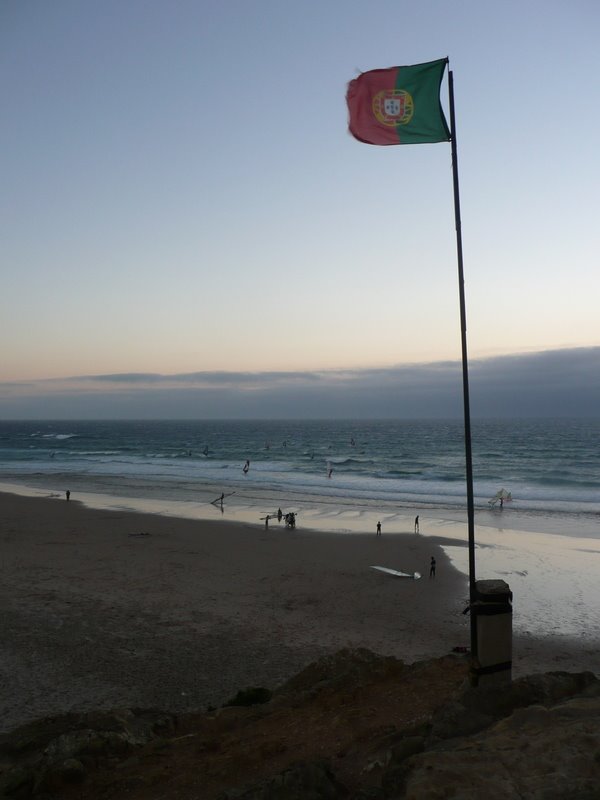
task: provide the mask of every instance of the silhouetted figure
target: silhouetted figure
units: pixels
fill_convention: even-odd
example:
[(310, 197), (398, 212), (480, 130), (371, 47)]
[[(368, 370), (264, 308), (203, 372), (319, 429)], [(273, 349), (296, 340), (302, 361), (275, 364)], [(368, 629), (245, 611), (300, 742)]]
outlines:
[(278, 522), (281, 522), (283, 515), (281, 508), (279, 508), (277, 514)]
[(66, 500), (69, 501), (70, 499), (70, 490), (66, 490)]
[(429, 576), (430, 578), (435, 577), (436, 573), (436, 561), (434, 557), (432, 555), (430, 563), (430, 569)]
[(376, 534), (377, 536), (381, 536), (381, 523), (379, 520), (377, 523), (376, 530)]
[(243, 473), (246, 474), (248, 473), (250, 466), (250, 461), (248, 460), (247, 459), (243, 468)]
[(415, 533), (419, 533), (419, 517), (418, 514), (415, 518), (414, 525), (414, 529)]

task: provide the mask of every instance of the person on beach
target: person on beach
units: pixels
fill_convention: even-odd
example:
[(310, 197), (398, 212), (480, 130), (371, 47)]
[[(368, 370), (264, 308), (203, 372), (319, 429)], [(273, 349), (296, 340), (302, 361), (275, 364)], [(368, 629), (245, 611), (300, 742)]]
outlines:
[(66, 490), (66, 500), (69, 501), (70, 499), (70, 490)]
[(269, 523), (270, 517), (270, 515), (266, 515), (265, 520), (265, 530), (268, 530)]
[(381, 536), (381, 523), (379, 520), (377, 523), (376, 530), (376, 534), (377, 536)]
[(248, 473), (250, 466), (250, 461), (248, 460), (246, 460), (246, 462), (243, 468), (243, 473), (246, 474)]
[(418, 514), (415, 518), (414, 527), (414, 531), (415, 533), (419, 533), (419, 516)]
[(278, 522), (281, 522), (283, 515), (281, 508), (279, 506), (277, 514)]
[(436, 572), (436, 561), (434, 557), (433, 556), (431, 557), (430, 566), (429, 577), (431, 578), (435, 578)]

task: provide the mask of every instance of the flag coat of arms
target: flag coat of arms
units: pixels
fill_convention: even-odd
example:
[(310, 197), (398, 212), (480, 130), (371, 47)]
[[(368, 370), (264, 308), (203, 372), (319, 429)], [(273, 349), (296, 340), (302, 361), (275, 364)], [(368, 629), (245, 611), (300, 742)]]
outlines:
[(403, 66), (367, 71), (349, 83), (346, 97), (349, 113), (349, 130), (356, 139), (369, 144), (380, 145), (430, 143), (450, 141), (450, 133), (440, 102), (440, 87), (447, 62), (447, 58), (410, 66)]

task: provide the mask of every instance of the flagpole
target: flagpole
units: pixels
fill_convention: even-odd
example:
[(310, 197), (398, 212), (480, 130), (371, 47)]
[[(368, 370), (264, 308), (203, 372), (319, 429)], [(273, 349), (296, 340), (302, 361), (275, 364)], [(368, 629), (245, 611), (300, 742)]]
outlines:
[[(449, 101), (451, 132), (451, 144), (456, 235), (460, 308), (464, 420), (464, 427), (466, 470), (468, 535), (469, 569), (469, 601), (471, 609), (476, 599), (475, 546), (474, 523), (474, 499), (471, 436), (467, 341), (466, 308), (464, 283), (463, 257), (461, 223), (455, 114), (454, 99), (453, 72), (449, 69)], [(477, 643), (477, 627), (475, 613), (471, 610), (470, 619), (471, 649), (471, 659), (477, 659), (478, 654)]]

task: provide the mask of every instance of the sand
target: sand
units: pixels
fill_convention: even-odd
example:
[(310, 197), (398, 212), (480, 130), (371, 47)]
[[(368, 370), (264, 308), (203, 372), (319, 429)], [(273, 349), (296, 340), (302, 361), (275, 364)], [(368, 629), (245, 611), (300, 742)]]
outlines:
[[(64, 712), (121, 707), (156, 707), (180, 713), (220, 705), (245, 686), (275, 687), (318, 657), (345, 647), (363, 647), (410, 662), (443, 655), (457, 646), (469, 645), (469, 618), (462, 613), (468, 597), (467, 579), (454, 568), (437, 541), (410, 533), (385, 535), (326, 533), (298, 528), (293, 532), (272, 520), (268, 531), (261, 525), (189, 519), (88, 508), (78, 502), (1, 494), (0, 535), (2, 546), (0, 696), (2, 732), (35, 718)], [(515, 640), (515, 674), (550, 669), (591, 669), (589, 654), (573, 641), (519, 636)], [(419, 581), (392, 578), (368, 568), (376, 564), (424, 574)], [(437, 560), (437, 577), (429, 580), (428, 567), (432, 554)]]

